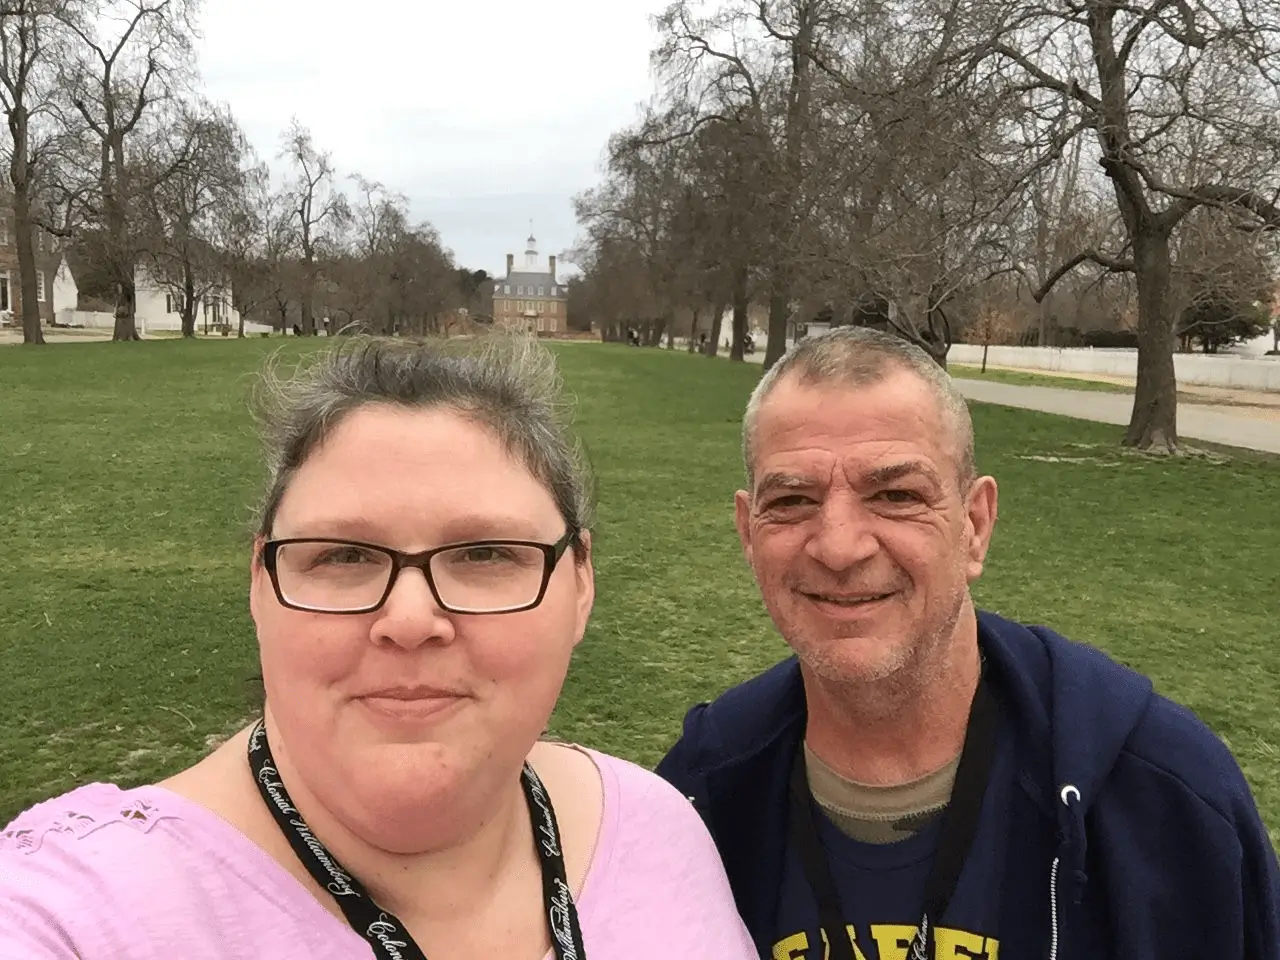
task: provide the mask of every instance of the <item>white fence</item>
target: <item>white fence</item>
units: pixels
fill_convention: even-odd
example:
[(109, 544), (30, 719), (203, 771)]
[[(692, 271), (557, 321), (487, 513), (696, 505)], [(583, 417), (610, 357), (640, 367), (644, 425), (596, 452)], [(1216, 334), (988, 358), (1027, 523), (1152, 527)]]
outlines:
[[(57, 312), (57, 322), (62, 326), (90, 329), (113, 330), (115, 323), (114, 314), (109, 312), (95, 312), (75, 310), (62, 310)], [(174, 314), (159, 320), (149, 320), (138, 315), (134, 320), (140, 335), (145, 336), (150, 332), (164, 331), (173, 332), (181, 329), (180, 315)], [(246, 335), (256, 336), (261, 333), (272, 333), (274, 328), (263, 324), (247, 321), (244, 326)], [(196, 324), (197, 333), (203, 333), (203, 317)], [(238, 322), (231, 325), (230, 335), (234, 336), (238, 330)]]
[(56, 320), (59, 325), (70, 327), (82, 327), (88, 329), (114, 329), (114, 315), (109, 312), (97, 312), (66, 309), (57, 311)]
[[(989, 365), (1027, 369), (1105, 375), (1135, 378), (1137, 370), (1137, 354), (1134, 350), (1110, 349), (990, 346), (987, 359)], [(1253, 358), (1180, 353), (1174, 355), (1176, 376), (1179, 383), (1271, 391), (1280, 391), (1280, 357)], [(982, 345), (953, 344), (947, 361), (969, 365), (982, 363)]]

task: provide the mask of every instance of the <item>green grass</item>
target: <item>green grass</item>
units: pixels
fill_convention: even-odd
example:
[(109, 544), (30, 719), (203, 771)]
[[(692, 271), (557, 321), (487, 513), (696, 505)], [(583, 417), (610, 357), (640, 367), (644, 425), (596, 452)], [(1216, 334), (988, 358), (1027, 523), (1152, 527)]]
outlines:
[(1112, 393), (1134, 393), (1133, 387), (1122, 384), (1021, 371), (989, 368), (983, 373), (980, 366), (960, 364), (949, 364), (948, 369), (952, 376), (958, 378), (984, 380), (1021, 386), (1039, 386)]
[[(90, 780), (149, 782), (190, 763), (250, 715), (255, 656), (246, 598), (249, 516), (262, 476), (244, 402), (251, 374), (270, 349), (308, 350), (307, 342), (249, 340), (76, 345), (0, 349), (0, 491), (5, 593), (0, 608), (0, 771), (0, 824), (30, 803)], [(1228, 741), (1253, 785), (1269, 825), (1280, 828), (1280, 669), (1274, 647), (1280, 540), (1265, 519), (1280, 485), (1280, 462), (1263, 456), (1157, 461), (1118, 450), (1119, 428), (996, 407), (975, 408), (980, 464), (1002, 483), (1000, 524), (978, 600), (987, 607), (1096, 644), (1153, 677), (1159, 690), (1192, 707)], [(740, 478), (738, 435), (741, 408), (761, 368), (660, 351), (576, 345), (558, 351), (580, 406), (580, 424), (600, 476), (597, 609), (554, 721), (555, 734), (652, 765), (677, 734), (684, 710), (784, 656), (735, 544), (731, 500)]]

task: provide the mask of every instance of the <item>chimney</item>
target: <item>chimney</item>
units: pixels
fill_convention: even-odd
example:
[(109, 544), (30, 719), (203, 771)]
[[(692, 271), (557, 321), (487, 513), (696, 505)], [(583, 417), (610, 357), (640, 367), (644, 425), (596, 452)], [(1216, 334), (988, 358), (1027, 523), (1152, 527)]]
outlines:
[(549, 255), (549, 261), (550, 273), (553, 283), (557, 283), (556, 276), (557, 259), (555, 255)]
[(509, 253), (506, 258), (506, 276), (510, 277), (513, 271), (514, 255)]

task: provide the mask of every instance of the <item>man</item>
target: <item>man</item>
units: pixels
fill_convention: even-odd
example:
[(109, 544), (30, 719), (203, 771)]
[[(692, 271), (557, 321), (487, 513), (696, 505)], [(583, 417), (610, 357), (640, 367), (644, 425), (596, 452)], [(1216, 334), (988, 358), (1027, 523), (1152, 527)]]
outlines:
[(796, 656), (687, 714), (683, 734), (658, 771), (693, 799), (716, 839), (742, 913), (762, 957), (783, 960), (950, 960), (954, 958), (1280, 958), (1280, 887), (1275, 856), (1242, 773), (1223, 744), (1187, 710), (1154, 693), (1150, 682), (1087, 646), (974, 609), (969, 586), (981, 574), (997, 515), (997, 482), (975, 471), (971, 420), (965, 403), (944, 371), (913, 345), (868, 329), (844, 327), (802, 341), (762, 378), (747, 407), (743, 439), (749, 489), (736, 494), (737, 531), (770, 615)]

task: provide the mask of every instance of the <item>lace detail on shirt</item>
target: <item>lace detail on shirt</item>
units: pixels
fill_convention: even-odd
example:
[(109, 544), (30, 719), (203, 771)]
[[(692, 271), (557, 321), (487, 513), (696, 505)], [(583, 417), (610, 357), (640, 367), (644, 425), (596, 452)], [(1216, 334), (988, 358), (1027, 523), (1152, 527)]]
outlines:
[(146, 834), (157, 822), (172, 816), (163, 814), (152, 804), (141, 798), (124, 795), (116, 809), (90, 815), (69, 809), (32, 827), (23, 826), (21, 817), (11, 828), (0, 833), (0, 853), (10, 850), (31, 855), (38, 850), (48, 835), (68, 835), (75, 839), (81, 839), (110, 824), (122, 823)]

